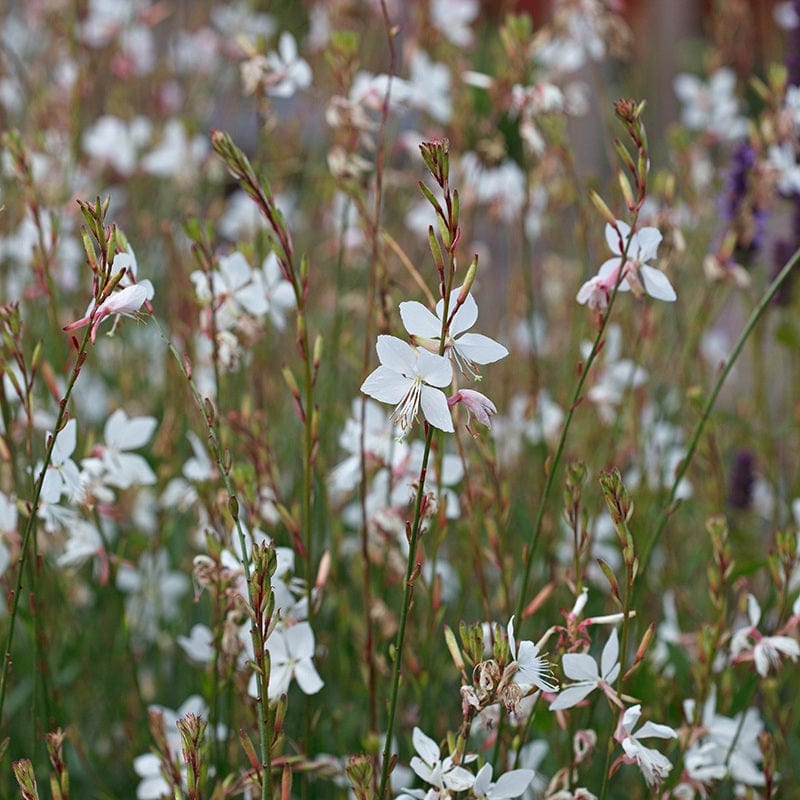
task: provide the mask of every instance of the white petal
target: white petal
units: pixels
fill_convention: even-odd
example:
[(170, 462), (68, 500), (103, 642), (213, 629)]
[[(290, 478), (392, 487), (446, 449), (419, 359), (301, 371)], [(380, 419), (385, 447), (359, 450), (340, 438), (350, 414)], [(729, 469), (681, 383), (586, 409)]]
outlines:
[(285, 640), (287, 648), (292, 657), (300, 659), (309, 658), (314, 654), (314, 635), (311, 626), (306, 622), (301, 622), (288, 628), (285, 633)]
[(587, 654), (570, 653), (563, 655), (562, 662), (562, 667), (565, 675), (572, 680), (581, 681), (588, 681), (595, 682), (599, 680), (600, 676), (597, 669), (597, 664), (593, 658)]
[[(129, 419), (121, 408), (109, 418), (104, 430), (105, 439), (108, 446), (120, 450), (132, 450), (143, 446), (150, 440), (157, 425), (157, 420), (153, 417), (140, 417)], [(110, 424), (113, 417), (117, 420), (114, 424)], [(121, 417), (115, 416), (121, 413)]]
[(414, 301), (400, 302), (399, 308), (401, 319), (408, 334), (429, 338), (439, 338), (441, 334), (442, 322), (432, 312), (421, 303)]
[(647, 293), (653, 298), (666, 301), (671, 302), (676, 300), (676, 294), (666, 275), (661, 271), (653, 267), (646, 265), (642, 265), (640, 272), (643, 284)]
[(622, 728), (630, 735), (632, 731), (635, 727), (641, 715), (641, 705), (637, 704), (625, 710), (621, 724)]
[(440, 759), (440, 750), (437, 744), (417, 727), (414, 727), (412, 734), (412, 741), (416, 752), (426, 764), (431, 765), (437, 763)]
[(618, 637), (616, 628), (614, 628), (603, 650), (601, 657), (601, 674), (603, 678), (609, 681), (613, 680), (615, 676), (611, 678), (611, 673), (618, 661), (619, 655), (619, 648)]
[(251, 280), (252, 276), (252, 271), (250, 266), (244, 255), (238, 251), (234, 252), (219, 259), (219, 269), (228, 290), (233, 291), (243, 286)]
[(574, 684), (561, 690), (558, 696), (548, 708), (553, 711), (566, 709), (574, 706), (588, 696), (595, 687), (595, 684)]
[[(467, 330), (473, 326), (477, 320), (478, 316), (478, 307), (476, 302), (470, 292), (467, 296), (464, 302), (455, 314), (451, 322), (449, 333), (454, 337)], [(451, 298), (457, 298), (460, 292), (460, 288), (452, 291)], [(437, 312), (441, 313), (439, 304), (437, 304)], [(443, 302), (440, 301), (442, 311), (443, 309)]]
[(528, 769), (516, 769), (504, 774), (499, 777), (492, 790), (492, 800), (504, 800), (519, 797), (528, 787), (533, 780), (535, 776), (534, 770)]
[(405, 377), (395, 370), (386, 366), (379, 366), (365, 380), (361, 387), (362, 392), (384, 403), (397, 404), (403, 399), (411, 384), (411, 380)]
[(656, 227), (645, 227), (636, 232), (633, 244), (637, 247), (638, 253), (632, 252), (631, 255), (641, 262), (644, 263), (656, 257), (658, 247), (663, 238), (661, 233)]
[[(619, 229), (619, 233), (607, 222), (605, 229), (605, 236), (608, 246), (612, 253), (622, 256), (624, 245), (630, 232), (630, 227), (624, 222), (617, 220), (617, 225)], [(620, 245), (620, 233), (622, 238), (622, 249)]]
[(310, 659), (303, 659), (295, 664), (294, 672), (297, 683), (301, 690), (307, 695), (316, 694), (325, 685)]
[(76, 437), (77, 423), (74, 418), (69, 420), (58, 433), (52, 450), (51, 463), (56, 466), (60, 465), (70, 458), (76, 447)]
[(379, 335), (376, 344), (376, 350), (381, 364), (389, 367), (408, 376), (414, 374), (417, 362), (417, 351), (405, 341), (393, 336)]
[(452, 367), (451, 362), (446, 358), (421, 349), (418, 353), (417, 373), (422, 377), (426, 384), (437, 387), (444, 387), (450, 384), (452, 380)]
[(488, 337), (480, 334), (468, 334), (460, 336), (455, 344), (455, 349), (475, 364), (486, 364), (493, 363), (508, 355), (508, 350), (503, 345)]
[(648, 721), (643, 724), (636, 734), (636, 739), (641, 739), (653, 737), (666, 739), (678, 737), (676, 731), (667, 725), (659, 724)]
[(455, 766), (443, 774), (443, 782), (446, 787), (453, 791), (464, 791), (470, 789), (473, 785), (475, 779), (471, 772), (459, 766)]
[(446, 432), (452, 433), (454, 430), (451, 413), (447, 404), (447, 400), (443, 392), (437, 389), (423, 385), (421, 389), (421, 407), (426, 420), (435, 427)]

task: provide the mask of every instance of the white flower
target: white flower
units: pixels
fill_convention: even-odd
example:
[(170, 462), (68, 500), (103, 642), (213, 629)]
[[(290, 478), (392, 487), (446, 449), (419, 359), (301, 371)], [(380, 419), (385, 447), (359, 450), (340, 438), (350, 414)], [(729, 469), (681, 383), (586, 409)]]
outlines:
[(156, 483), (156, 475), (143, 457), (134, 453), (126, 452), (143, 446), (150, 440), (158, 421), (153, 417), (129, 418), (123, 409), (117, 409), (109, 417), (104, 427), (105, 446), (97, 447), (99, 457), (82, 460), (82, 466), (91, 473), (100, 475), (105, 484), (121, 489), (126, 489), (134, 485), (151, 485)]
[(115, 291), (101, 303), (94, 311), (93, 303), (84, 317), (66, 325), (62, 330), (69, 331), (90, 325), (91, 342), (94, 343), (100, 323), (107, 317), (117, 315), (136, 318), (143, 305), (153, 297), (153, 286), (148, 280), (143, 282), (127, 286), (118, 291)]
[(628, 763), (636, 763), (640, 768), (648, 784), (651, 788), (659, 785), (672, 769), (672, 763), (663, 754), (658, 751), (643, 745), (639, 739), (655, 737), (664, 739), (677, 738), (677, 734), (671, 727), (646, 721), (635, 734), (633, 731), (641, 715), (641, 705), (636, 705), (625, 710), (615, 736), (621, 744), (625, 753), (624, 760)]
[(209, 663), (213, 656), (213, 634), (208, 626), (201, 624), (196, 624), (191, 628), (189, 636), (178, 636), (176, 640), (179, 645), (190, 659), (194, 662), (202, 664)]
[(284, 31), (279, 38), (278, 52), (268, 53), (265, 60), (265, 68), (270, 75), (267, 80), (268, 86), (266, 93), (272, 96), (287, 98), (292, 96), (297, 90), (308, 88), (312, 81), (312, 71), (307, 62), (298, 56), (297, 44), (293, 34)]
[(518, 769), (510, 771), (500, 776), (496, 782), (492, 783), (492, 767), (491, 763), (486, 763), (477, 773), (472, 790), (475, 797), (490, 800), (505, 800), (518, 797), (523, 794), (535, 777), (535, 772), (531, 769)]
[(218, 270), (208, 273), (196, 269), (189, 277), (195, 285), (196, 296), (202, 304), (212, 304), (215, 309), (217, 330), (224, 331), (233, 328), (241, 316), (246, 313), (256, 317), (266, 313), (268, 306), (266, 297), (255, 277), (254, 273), (244, 255), (239, 250), (219, 259)]
[[(296, 680), (300, 689), (307, 695), (315, 694), (320, 691), (324, 684), (312, 662), (315, 648), (314, 634), (308, 622), (300, 622), (289, 627), (278, 626), (266, 642), (266, 648), (270, 655), (270, 669), (268, 695), (270, 701), (275, 700), (287, 692), (292, 679)], [(255, 672), (251, 679), (249, 689), (251, 696), (257, 696), (257, 682)]]
[(417, 755), (411, 758), (410, 766), (419, 777), (428, 784), (440, 790), (448, 790), (454, 792), (469, 790), (473, 785), (475, 778), (470, 772), (462, 767), (453, 764), (452, 757), (448, 756), (442, 760), (439, 746), (416, 726), (412, 734), (412, 739)]
[[(472, 295), (468, 293), (464, 302), (453, 314), (451, 306), (448, 312), (451, 316), (445, 348), (445, 354), (451, 357), (461, 372), (477, 376), (478, 372), (476, 365), (493, 363), (508, 355), (508, 351), (503, 345), (481, 334), (465, 333), (476, 323), (478, 316), (478, 307)], [(444, 300), (438, 300), (435, 314), (418, 301), (408, 301), (400, 303), (399, 310), (405, 329), (413, 336), (439, 343), (443, 325)], [(458, 297), (461, 288), (453, 290), (451, 297)]]
[(711, 74), (706, 83), (695, 75), (681, 74), (676, 77), (673, 84), (676, 94), (683, 105), (682, 122), (690, 130), (705, 131), (720, 140), (731, 140), (746, 135), (748, 127), (746, 119), (739, 115), (739, 102), (734, 93), (736, 82), (735, 72), (728, 68), (720, 68)]
[(441, 32), (443, 36), (455, 45), (462, 47), (469, 46), (473, 40), (473, 33), (470, 26), (477, 16), (479, 11), (479, 5), (477, 0), (432, 0), (430, 7), (431, 24)]
[(561, 710), (572, 707), (583, 700), (596, 688), (602, 688), (610, 698), (609, 691), (613, 692), (611, 685), (617, 678), (620, 672), (618, 635), (614, 628), (602, 652), (599, 669), (596, 661), (589, 654), (567, 653), (562, 658), (562, 667), (566, 676), (576, 682), (561, 689), (559, 696), (550, 705), (550, 710)]
[(283, 330), (285, 323), (285, 312), (295, 306), (295, 293), (290, 282), (284, 278), (279, 265), (277, 257), (274, 252), (270, 252), (263, 262), (260, 270), (254, 270), (253, 276), (255, 284), (260, 290), (266, 304), (266, 312), (277, 330)]
[(507, 630), (509, 649), (512, 660), (517, 663), (517, 670), (514, 674), (513, 679), (524, 691), (528, 691), (534, 686), (543, 691), (553, 693), (558, 691), (558, 686), (553, 683), (549, 663), (539, 655), (538, 647), (531, 641), (520, 641), (518, 649), (514, 634), (514, 617), (512, 616), (507, 626)]
[[(67, 494), (71, 502), (79, 503), (83, 496), (83, 488), (78, 467), (71, 457), (76, 447), (77, 423), (75, 419), (70, 419), (57, 434), (48, 433), (48, 437), (55, 435), (56, 439), (53, 447), (50, 462), (43, 481), (41, 491), (41, 501), (45, 504), (57, 504), (63, 494)], [(37, 467), (37, 473), (42, 467), (41, 462)]]
[[(663, 235), (654, 227), (645, 227), (631, 234), (630, 225), (618, 220), (616, 230), (610, 223), (606, 224), (605, 235), (608, 246), (615, 256), (602, 264), (596, 276), (583, 284), (575, 299), (581, 304), (588, 303), (593, 310), (602, 311), (607, 305), (612, 291), (618, 280), (620, 268), (623, 274), (618, 291), (633, 291), (637, 297), (644, 293), (654, 298), (670, 302), (676, 299), (675, 292), (664, 272), (646, 263), (655, 258)], [(627, 259), (623, 265), (622, 259), (628, 239)]]
[(782, 194), (789, 195), (800, 193), (800, 165), (797, 161), (795, 151), (791, 142), (785, 141), (778, 145), (771, 145), (768, 154), (769, 165), (774, 172), (778, 189)]
[(800, 644), (790, 636), (782, 635), (764, 636), (757, 627), (761, 616), (761, 609), (755, 597), (751, 593), (748, 597), (748, 615), (750, 624), (734, 632), (731, 641), (731, 658), (736, 659), (743, 653), (754, 661), (758, 674), (762, 677), (766, 677), (771, 668), (776, 668), (780, 665), (781, 657), (786, 656), (795, 663), (800, 655)]
[(417, 417), (420, 407), (426, 420), (432, 425), (446, 432), (455, 432), (446, 397), (441, 389), (452, 382), (452, 367), (446, 358), (412, 346), (396, 337), (381, 334), (378, 338), (376, 348), (381, 365), (368, 376), (361, 387), (361, 391), (381, 402), (398, 405), (390, 419), (399, 425), (403, 435), (408, 431)]

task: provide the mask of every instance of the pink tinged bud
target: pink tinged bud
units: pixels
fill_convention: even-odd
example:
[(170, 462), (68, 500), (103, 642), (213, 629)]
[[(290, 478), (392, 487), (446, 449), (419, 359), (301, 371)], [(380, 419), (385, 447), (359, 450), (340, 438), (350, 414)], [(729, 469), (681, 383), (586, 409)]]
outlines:
[(463, 389), (458, 391), (448, 399), (448, 405), (452, 406), (460, 402), (464, 404), (470, 415), (474, 415), (477, 421), (491, 429), (491, 416), (497, 413), (497, 409), (489, 398), (479, 392), (468, 389)]

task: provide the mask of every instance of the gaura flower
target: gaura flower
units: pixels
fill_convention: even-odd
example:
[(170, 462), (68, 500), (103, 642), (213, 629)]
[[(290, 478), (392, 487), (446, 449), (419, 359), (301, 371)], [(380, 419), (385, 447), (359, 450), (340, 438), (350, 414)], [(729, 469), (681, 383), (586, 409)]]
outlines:
[[(474, 325), (478, 317), (478, 307), (472, 295), (468, 293), (464, 302), (451, 317), (444, 353), (451, 357), (460, 371), (478, 377), (477, 365), (493, 363), (509, 354), (504, 346), (484, 335), (466, 332)], [(438, 300), (435, 315), (421, 303), (414, 301), (401, 302), (399, 306), (401, 318), (406, 329), (413, 337), (432, 341), (438, 350), (443, 324), (444, 300)], [(461, 289), (455, 289), (450, 296), (458, 297)]]
[(400, 425), (403, 436), (416, 420), (420, 407), (426, 420), (432, 425), (446, 432), (454, 432), (453, 422), (448, 407), (447, 399), (441, 389), (452, 382), (452, 367), (446, 358), (412, 346), (396, 337), (381, 334), (378, 338), (376, 348), (381, 365), (368, 376), (361, 387), (361, 391), (379, 401), (397, 405), (390, 420)]
[[(614, 256), (602, 264), (596, 276), (583, 284), (576, 297), (577, 302), (584, 304), (599, 312), (605, 309), (622, 270), (622, 279), (619, 285), (619, 291), (633, 291), (638, 298), (645, 293), (656, 299), (672, 302), (676, 300), (676, 294), (666, 275), (660, 270), (646, 263), (656, 257), (658, 247), (662, 239), (661, 233), (655, 227), (646, 227), (632, 233), (629, 225), (618, 220), (616, 229), (610, 224), (606, 225), (605, 234), (606, 240)], [(625, 242), (630, 238), (626, 262), (622, 263)]]
[(641, 743), (640, 739), (656, 737), (664, 739), (677, 738), (677, 734), (671, 727), (646, 721), (634, 734), (635, 728), (641, 715), (641, 705), (635, 705), (625, 710), (614, 737), (621, 743), (625, 754), (622, 759), (629, 764), (635, 763), (639, 766), (648, 785), (652, 788), (660, 784), (672, 769), (672, 764), (669, 759), (657, 750), (647, 747)]
[(601, 654), (600, 666), (590, 655), (583, 653), (566, 653), (562, 659), (562, 667), (566, 676), (576, 682), (562, 688), (561, 692), (549, 707), (552, 711), (570, 708), (576, 705), (584, 699), (596, 688), (601, 688), (612, 701), (620, 703), (611, 685), (620, 673), (618, 634), (614, 628)]
[(512, 680), (525, 690), (529, 690), (534, 686), (543, 691), (553, 693), (558, 691), (558, 687), (554, 684), (549, 663), (539, 653), (537, 645), (530, 641), (521, 641), (518, 648), (514, 633), (514, 617), (512, 616), (507, 626), (507, 632), (510, 655), (512, 659), (518, 666)]
[(92, 343), (94, 343), (99, 325), (107, 317), (117, 315), (135, 317), (141, 309), (145, 302), (152, 298), (152, 285), (147, 281), (128, 286), (118, 291), (113, 293), (95, 308), (90, 309), (84, 317), (65, 326), (62, 330), (69, 331), (90, 325)]

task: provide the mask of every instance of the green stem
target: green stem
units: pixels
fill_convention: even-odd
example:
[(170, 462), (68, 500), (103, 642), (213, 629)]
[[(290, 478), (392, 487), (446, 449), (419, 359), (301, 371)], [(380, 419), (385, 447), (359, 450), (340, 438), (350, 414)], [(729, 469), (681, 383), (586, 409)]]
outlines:
[[(707, 399), (700, 417), (690, 439), (686, 454), (675, 473), (667, 504), (660, 514), (654, 535), (647, 544), (641, 562), (640, 575), (645, 576), (654, 549), (660, 538), (675, 508), (674, 504), (678, 486), (686, 473), (697, 448), (701, 436), (722, 387), (745, 343), (777, 291), (787, 278), (800, 258), (800, 248), (790, 258), (764, 293), (761, 299), (750, 315), (731, 353), (719, 375)], [(645, 583), (640, 580), (639, 585)]]
[(16, 580), (13, 592), (13, 600), (9, 620), (9, 624), (3, 649), (2, 668), (0, 675), (0, 721), (1, 721), (8, 683), (11, 660), (11, 648), (22, 590), (23, 575), (27, 560), (27, 553), (33, 539), (35, 545), (38, 520), (37, 511), (45, 477), (51, 462), (56, 440), (66, 420), (68, 404), (75, 384), (86, 357), (92, 327), (91, 323), (85, 331), (64, 395), (61, 401), (51, 437), (47, 447), (40, 474), (36, 481), (29, 509), (29, 513), (22, 539)]
[[(617, 283), (610, 297), (588, 357), (583, 365), (571, 399), (569, 407), (554, 455), (546, 467), (546, 481), (539, 504), (534, 524), (527, 545), (523, 570), (523, 576), (515, 613), (516, 626), (518, 631), (523, 621), (522, 616), (525, 605), (533, 559), (541, 532), (545, 512), (565, 446), (572, 420), (582, 397), (583, 386), (594, 362), (598, 356), (605, 332), (608, 326), (614, 302), (618, 293), (618, 288), (624, 277), (624, 270), (620, 268)], [(630, 243), (634, 234), (636, 220), (634, 217), (621, 257), (621, 266), (627, 262)]]
[(397, 708), (402, 664), (402, 657), (406, 628), (411, 605), (416, 569), (416, 552), (422, 525), (422, 501), (425, 494), (424, 487), (434, 428), (428, 424), (426, 435), (418, 490), (416, 496), (409, 540), (409, 551), (398, 631), (394, 651), (394, 664), (392, 678), (392, 685), (387, 722), (387, 727), (382, 758), (382, 767), (380, 784), (377, 799), (383, 800), (388, 785), (392, 735)]
[[(218, 435), (217, 427), (209, 416), (206, 405), (188, 371), (186, 365), (159, 322), (154, 320), (161, 335), (187, 383), (204, 420), (211, 451), (230, 501), (236, 501), (236, 493), (229, 473), (224, 462), (222, 449)], [(268, 727), (271, 722), (271, 711), (268, 698), (269, 673), (262, 670), (259, 675), (258, 719), (261, 765), (263, 772), (261, 783), (261, 800), (273, 800), (273, 791), (271, 773), (271, 741), (268, 735)], [(238, 513), (232, 514), (239, 539), (243, 569), (249, 607), (255, 609), (251, 584), (251, 564), (246, 538), (240, 517)], [(250, 628), (255, 659), (259, 665), (264, 663), (264, 644), (257, 635), (256, 623), (252, 622)]]

